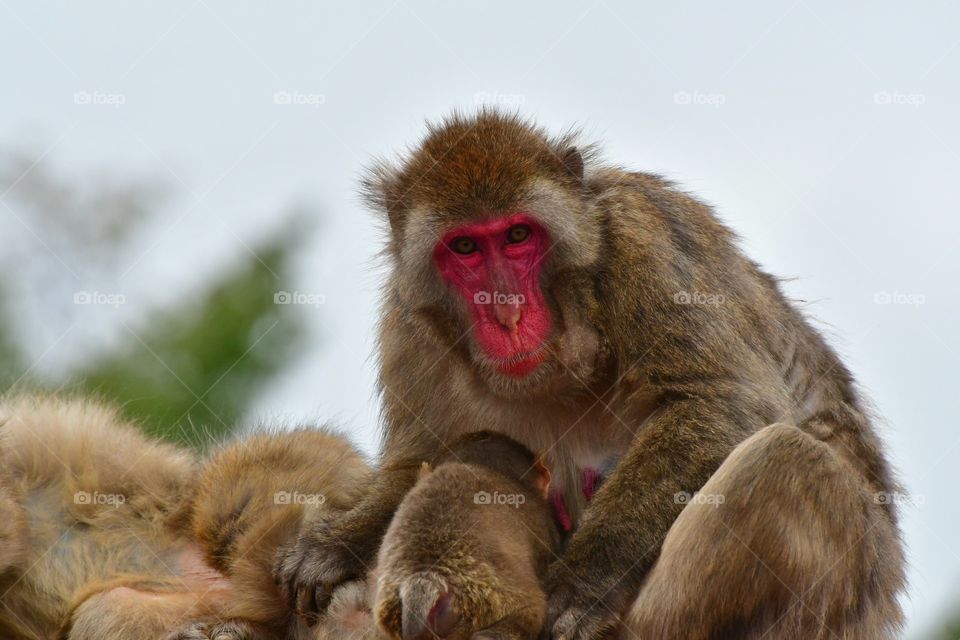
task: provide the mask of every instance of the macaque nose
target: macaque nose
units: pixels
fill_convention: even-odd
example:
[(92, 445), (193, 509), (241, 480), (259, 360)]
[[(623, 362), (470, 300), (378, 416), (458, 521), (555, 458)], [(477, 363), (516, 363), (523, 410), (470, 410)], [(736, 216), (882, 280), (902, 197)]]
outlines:
[(521, 318), (521, 312), (520, 305), (515, 303), (503, 304), (505, 303), (495, 303), (494, 308), (495, 316), (498, 322), (512, 333), (516, 332), (518, 324)]

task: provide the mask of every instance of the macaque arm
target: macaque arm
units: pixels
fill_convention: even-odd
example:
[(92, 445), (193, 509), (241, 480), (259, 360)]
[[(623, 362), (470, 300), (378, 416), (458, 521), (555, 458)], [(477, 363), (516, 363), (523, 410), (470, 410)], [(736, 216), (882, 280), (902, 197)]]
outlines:
[(595, 496), (563, 556), (551, 569), (548, 582), (549, 595), (548, 628), (553, 628), (555, 638), (588, 638), (615, 623), (638, 592), (644, 577), (656, 558), (668, 530), (688, 500), (710, 477), (741, 438), (750, 421), (745, 413), (733, 409), (729, 398), (710, 400), (698, 398), (680, 400), (666, 405), (644, 423), (627, 453)]
[(391, 464), (380, 469), (369, 490), (355, 507), (347, 512), (337, 523), (339, 529), (344, 536), (344, 543), (348, 540), (357, 544), (352, 549), (364, 563), (372, 565), (376, 552), (397, 508), (407, 493), (417, 481), (422, 472), (423, 460), (412, 460), (405, 463)]
[(356, 506), (337, 518), (307, 522), (294, 544), (279, 553), (276, 577), (294, 607), (308, 622), (313, 623), (325, 609), (332, 593), (338, 586), (350, 580), (363, 579), (372, 568), (379, 545), (396, 509), (409, 489), (415, 484), (423, 461), (418, 460), (407, 463), (396, 463), (380, 468), (367, 491)]
[(701, 489), (703, 497), (726, 497), (689, 503), (672, 526), (655, 565), (648, 574), (628, 617), (628, 625), (621, 637), (672, 640), (727, 637), (750, 640), (825, 638), (861, 638), (893, 640), (902, 621), (896, 595), (903, 583), (902, 558), (894, 542), (898, 534), (862, 476), (833, 447), (798, 428), (780, 423), (765, 427), (739, 445)]

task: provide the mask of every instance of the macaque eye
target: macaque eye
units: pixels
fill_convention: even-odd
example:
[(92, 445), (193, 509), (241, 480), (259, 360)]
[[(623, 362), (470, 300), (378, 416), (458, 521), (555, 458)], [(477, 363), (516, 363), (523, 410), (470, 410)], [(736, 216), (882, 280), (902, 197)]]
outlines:
[(458, 237), (453, 240), (452, 245), (452, 249), (459, 254), (469, 254), (475, 252), (477, 249), (477, 245), (475, 241), (468, 237)]
[(508, 230), (507, 239), (508, 243), (519, 243), (524, 241), (530, 236), (531, 232), (530, 228), (525, 225), (515, 225)]

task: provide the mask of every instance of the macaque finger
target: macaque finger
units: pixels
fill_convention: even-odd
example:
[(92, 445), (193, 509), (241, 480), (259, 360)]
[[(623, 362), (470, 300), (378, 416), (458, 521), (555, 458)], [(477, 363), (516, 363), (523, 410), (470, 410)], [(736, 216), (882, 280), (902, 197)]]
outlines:
[(326, 611), (329, 605), (333, 593), (339, 585), (331, 583), (325, 582), (318, 585), (315, 590), (314, 597), (314, 609), (318, 615), (323, 615)]
[(296, 604), (295, 609), (309, 626), (313, 626), (318, 620), (318, 614), (316, 592), (317, 587), (307, 586), (302, 586), (296, 592)]

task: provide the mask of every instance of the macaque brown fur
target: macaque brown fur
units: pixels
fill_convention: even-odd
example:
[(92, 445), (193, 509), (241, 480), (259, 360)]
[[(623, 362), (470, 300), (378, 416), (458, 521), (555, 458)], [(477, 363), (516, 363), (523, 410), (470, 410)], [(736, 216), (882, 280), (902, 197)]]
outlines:
[(575, 135), (552, 137), (518, 116), (483, 110), (475, 115), (456, 115), (430, 128), (424, 140), (396, 165), (381, 163), (365, 182), (368, 198), (390, 226), (386, 253), (392, 269), (385, 286), (379, 340), (385, 430), (381, 466), (369, 493), (339, 520), (308, 527), (280, 553), (277, 578), (308, 615), (323, 609), (334, 586), (366, 574), (394, 512), (416, 480), (418, 463), (470, 431), (501, 430), (536, 451), (545, 451), (572, 538), (548, 574), (548, 631), (556, 638), (591, 638), (626, 626), (641, 639), (774, 638), (891, 638), (902, 624), (897, 597), (904, 584), (904, 563), (893, 496), (897, 489), (879, 439), (847, 368), (805, 317), (782, 294), (778, 282), (741, 253), (734, 235), (707, 206), (661, 177), (603, 164), (592, 147), (577, 147)]
[(204, 462), (188, 450), (150, 440), (108, 406), (84, 400), (19, 395), (0, 401), (0, 636), (13, 640), (57, 637), (71, 640), (216, 639), (227, 640), (283, 638), (300, 627), (271, 579), (276, 549), (295, 533), (306, 509), (313, 519), (352, 506), (369, 472), (362, 458), (339, 436), (316, 428), (257, 435), (225, 445)]
[(390, 638), (398, 640), (428, 640), (439, 637), (461, 640), (488, 638), (523, 640), (538, 636), (546, 614), (546, 597), (539, 580), (559, 548), (559, 533), (545, 497), (550, 477), (528, 449), (503, 435), (484, 432), (470, 434), (451, 444), (451, 450), (425, 469), (419, 481), (402, 502), (383, 540), (375, 571), (377, 588), (374, 611), (379, 628)]
[(386, 640), (375, 623), (371, 607), (376, 595), (372, 591), (376, 584), (367, 580), (358, 580), (342, 584), (334, 590), (322, 622), (316, 626), (310, 640)]

